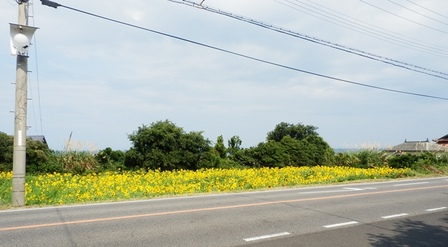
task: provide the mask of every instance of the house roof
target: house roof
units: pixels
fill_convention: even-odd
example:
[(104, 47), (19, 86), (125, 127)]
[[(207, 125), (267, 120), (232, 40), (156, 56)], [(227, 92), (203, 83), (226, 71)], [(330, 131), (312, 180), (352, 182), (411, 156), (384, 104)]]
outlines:
[(444, 139), (447, 140), (448, 138), (448, 134), (446, 135), (435, 140), (435, 141)]
[(46, 136), (40, 135), (31, 135), (27, 137), (33, 140), (38, 141), (39, 141), (47, 145), (48, 145), (46, 140), (45, 137)]
[(394, 146), (389, 149), (384, 150), (386, 151), (393, 152), (399, 151), (406, 152), (421, 152), (425, 151), (440, 152), (448, 152), (448, 147), (443, 146), (438, 144), (429, 142), (428, 140), (426, 141), (409, 141), (405, 140), (405, 142), (401, 144)]

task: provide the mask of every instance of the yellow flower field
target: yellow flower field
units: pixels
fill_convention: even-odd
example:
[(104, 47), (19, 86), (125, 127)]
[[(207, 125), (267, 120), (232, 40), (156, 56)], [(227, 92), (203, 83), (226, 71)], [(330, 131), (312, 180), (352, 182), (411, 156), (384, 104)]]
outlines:
[[(225, 192), (278, 187), (317, 184), (325, 184), (352, 180), (367, 179), (394, 178), (412, 175), (411, 169), (394, 169), (386, 167), (366, 169), (343, 167), (333, 167), (318, 166), (312, 167), (261, 168), (257, 169), (211, 169), (196, 171), (188, 171), (184, 170), (163, 172), (157, 171), (131, 171), (95, 173), (84, 175), (62, 174), (49, 174), (34, 176), (27, 176), (26, 191), (26, 205), (51, 205), (116, 200), (143, 198), (150, 198), (159, 196), (216, 192)], [(12, 173), (0, 173), (0, 203), (9, 203), (11, 196), (11, 185)]]

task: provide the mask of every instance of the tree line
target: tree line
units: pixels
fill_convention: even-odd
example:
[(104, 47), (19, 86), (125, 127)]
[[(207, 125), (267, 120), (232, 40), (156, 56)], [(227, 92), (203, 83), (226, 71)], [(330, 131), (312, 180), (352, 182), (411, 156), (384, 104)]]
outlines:
[[(317, 133), (317, 127), (300, 123), (294, 124), (282, 122), (276, 125), (274, 129), (267, 133), (266, 140), (253, 147), (243, 148), (241, 138), (236, 135), (227, 140), (227, 146), (223, 136), (218, 136), (215, 143), (204, 137), (202, 132), (194, 131), (188, 132), (168, 120), (141, 126), (128, 137), (132, 144), (129, 150), (124, 151), (107, 148), (94, 153), (83, 151), (54, 151), (41, 142), (28, 139), (26, 155), (27, 159), (27, 172), (36, 173), (68, 172), (77, 173), (139, 169), (156, 170), (194, 170), (212, 168), (246, 168), (300, 166), (336, 166), (373, 167), (378, 166), (409, 167), (414, 165), (433, 164), (448, 164), (448, 155), (420, 154), (389, 155), (379, 150), (365, 150), (355, 153), (340, 153), (336, 154), (326, 141)], [(0, 131), (0, 171), (12, 171), (13, 137)]]

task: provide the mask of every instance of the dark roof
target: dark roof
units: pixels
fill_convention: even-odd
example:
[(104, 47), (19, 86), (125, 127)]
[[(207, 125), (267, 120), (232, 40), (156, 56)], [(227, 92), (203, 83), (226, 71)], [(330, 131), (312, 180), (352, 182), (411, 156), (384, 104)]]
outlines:
[(444, 139), (448, 139), (448, 134), (442, 137), (437, 139), (437, 140)]
[(405, 142), (401, 144), (397, 145), (385, 150), (386, 151), (395, 152), (393, 151), (412, 152), (421, 152), (425, 151), (440, 152), (448, 152), (448, 147), (443, 146), (435, 143), (432, 143), (428, 141), (406, 141), (405, 139)]
[(43, 143), (48, 145), (46, 140), (45, 137), (46, 136), (40, 135), (31, 135), (27, 137), (33, 140), (38, 141), (39, 141)]

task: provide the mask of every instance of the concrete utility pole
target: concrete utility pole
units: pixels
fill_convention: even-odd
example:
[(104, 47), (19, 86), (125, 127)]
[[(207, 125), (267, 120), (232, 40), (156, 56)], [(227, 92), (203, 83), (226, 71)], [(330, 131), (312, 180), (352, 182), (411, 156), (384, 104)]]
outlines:
[(12, 54), (17, 56), (16, 77), (15, 108), (15, 127), (14, 138), (13, 161), (12, 194), (12, 202), (13, 206), (25, 206), (25, 186), (26, 164), (26, 140), (27, 136), (26, 132), (27, 128), (27, 84), (28, 62), (28, 48), (30, 44), (32, 36), (36, 28), (27, 26), (28, 22), (28, 0), (20, 0), (22, 1), (17, 1), (19, 10), (18, 19), (18, 24), (10, 24), (11, 42), (11, 48)]

